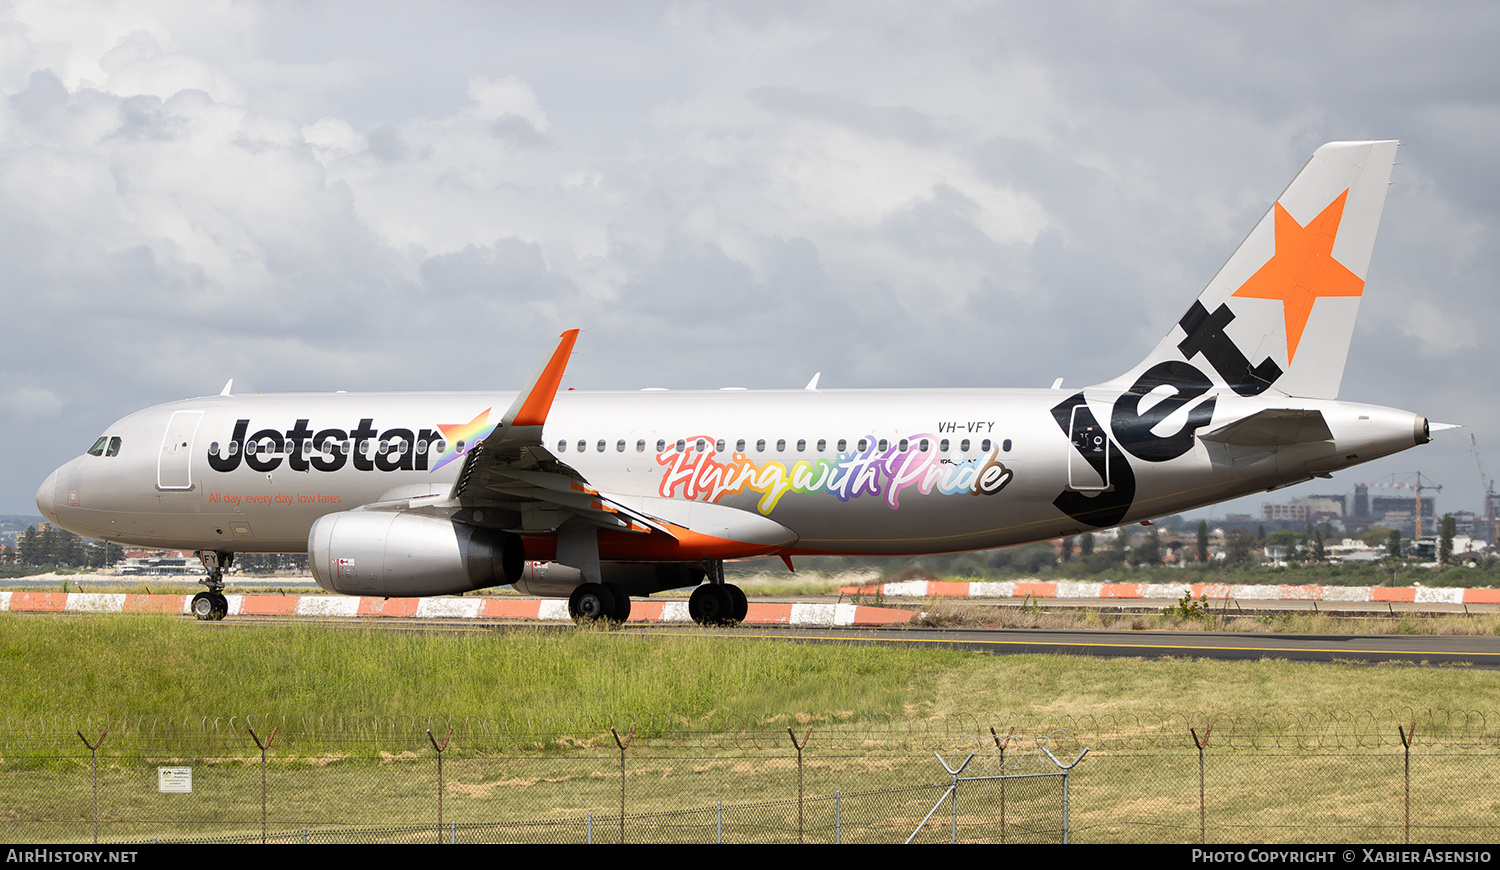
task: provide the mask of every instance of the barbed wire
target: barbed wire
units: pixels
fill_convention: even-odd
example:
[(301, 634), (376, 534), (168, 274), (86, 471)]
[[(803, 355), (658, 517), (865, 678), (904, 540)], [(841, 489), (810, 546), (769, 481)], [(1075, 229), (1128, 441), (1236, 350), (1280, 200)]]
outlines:
[(443, 715), (375, 716), (262, 714), (208, 716), (119, 715), (99, 713), (10, 716), (0, 720), (0, 752), (76, 747), (79, 732), (91, 739), (108, 728), (110, 750), (242, 751), (249, 727), (265, 733), (276, 727), (286, 750), (295, 751), (298, 745), (418, 751), (426, 745), (426, 731), (453, 732), (455, 751), (588, 749), (612, 729), (635, 730), (640, 750), (691, 749), (748, 751), (785, 749), (785, 728), (811, 729), (817, 752), (924, 751), (976, 751), (981, 757), (1000, 756), (990, 732), (1012, 738), (1005, 750), (1007, 768), (1048, 748), (1060, 756), (1086, 744), (1095, 752), (1173, 751), (1193, 746), (1191, 732), (1212, 733), (1208, 751), (1307, 751), (1399, 749), (1398, 726), (1415, 731), (1419, 744), (1441, 748), (1500, 749), (1500, 712), (1401, 707), (1322, 711), (1271, 709), (1253, 714), (1183, 711), (1024, 718), (1014, 713), (956, 713), (924, 717), (868, 716), (837, 718), (790, 715), (762, 719), (718, 713), (707, 715), (602, 715), (530, 719)]

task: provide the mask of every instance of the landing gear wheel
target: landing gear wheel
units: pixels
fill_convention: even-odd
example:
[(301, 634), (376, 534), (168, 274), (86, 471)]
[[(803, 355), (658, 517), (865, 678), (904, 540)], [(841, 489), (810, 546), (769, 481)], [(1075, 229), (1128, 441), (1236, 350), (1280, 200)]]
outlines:
[(727, 584), (723, 586), (732, 603), (731, 616), (733, 621), (737, 623), (744, 622), (748, 614), (748, 600), (746, 595), (740, 587), (732, 584)]
[(232, 565), (234, 553), (228, 552), (197, 551), (197, 554), (207, 573), (206, 577), (199, 582), (207, 587), (207, 591), (196, 594), (192, 600), (190, 608), (195, 617), (200, 620), (223, 620), (227, 614), (228, 608), (227, 598), (220, 592), (224, 587), (223, 574), (225, 569)]
[(604, 583), (604, 587), (614, 598), (615, 605), (612, 617), (613, 622), (624, 624), (628, 619), (631, 609), (631, 599), (624, 589), (613, 583)]
[(730, 595), (720, 584), (704, 584), (695, 589), (689, 600), (689, 613), (693, 620), (702, 625), (722, 625), (732, 618), (734, 607)]
[(615, 613), (616, 603), (613, 595), (602, 583), (585, 583), (574, 589), (569, 599), (569, 614), (577, 621), (593, 621), (611, 619)]

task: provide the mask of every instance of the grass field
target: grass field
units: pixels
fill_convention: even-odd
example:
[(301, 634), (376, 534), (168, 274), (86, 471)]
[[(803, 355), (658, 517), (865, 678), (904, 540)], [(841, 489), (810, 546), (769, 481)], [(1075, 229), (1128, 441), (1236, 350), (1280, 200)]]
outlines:
[(0, 614), (0, 717), (97, 714), (174, 716), (261, 713), (364, 715), (454, 715), (516, 720), (600, 716), (701, 720), (717, 715), (759, 722), (790, 715), (820, 720), (984, 712), (1032, 722), (1050, 715), (1092, 715), (1102, 711), (1212, 710), (1233, 715), (1255, 714), (1270, 708), (1313, 712), (1379, 708), (1500, 709), (1500, 683), (1492, 673), (1445, 669), (1307, 665), (1275, 660), (1247, 663), (1182, 660), (1123, 660), (1043, 656), (998, 657), (949, 651), (680, 637), (657, 638), (568, 626), (451, 635), (355, 629), (335, 631), (300, 625), (228, 628), (177, 617), (95, 615), (84, 617)]
[[(628, 840), (712, 841), (722, 801), (726, 841), (794, 841), (797, 758), (784, 728), (811, 735), (803, 767), (808, 836), (825, 843), (834, 837), (833, 792), (839, 791), (843, 841), (901, 841), (931, 807), (948, 781), (931, 754), (981, 753), (972, 773), (995, 761), (987, 729), (1035, 737), (1066, 727), (1053, 746), (1063, 758), (1091, 747), (1072, 784), (1073, 839), (1078, 842), (1197, 841), (1197, 755), (1187, 728), (1214, 729), (1209, 756), (1209, 840), (1245, 842), (1400, 841), (1404, 785), (1395, 725), (1422, 722), (1412, 775), (1419, 839), (1485, 842), (1500, 832), (1500, 758), (1494, 753), (1500, 685), (1491, 672), (1430, 668), (988, 655), (945, 651), (631, 635), (615, 631), (541, 628), (451, 635), (299, 626), (229, 628), (176, 617), (0, 615), (0, 786), (9, 839), (75, 841), (90, 837), (89, 757), (72, 730), (94, 739), (109, 724), (100, 782), (104, 838), (259, 835), (260, 758), (244, 729), (245, 719), (280, 728), (268, 771), (269, 826), (294, 840), (302, 827), (339, 839), (433, 842), (437, 837), (437, 766), (424, 730), (458, 723), (444, 773), (444, 819), (471, 828), (459, 838), (580, 842), (592, 817), (596, 843), (618, 839), (619, 753), (607, 725), (637, 726), (627, 761)], [(1040, 783), (1033, 798), (1014, 783), (1007, 805), (1010, 840), (1056, 838), (1057, 789)], [(996, 789), (975, 784), (967, 789), (960, 822), (969, 839), (998, 840)], [(155, 789), (158, 764), (192, 765), (194, 795), (161, 795)]]

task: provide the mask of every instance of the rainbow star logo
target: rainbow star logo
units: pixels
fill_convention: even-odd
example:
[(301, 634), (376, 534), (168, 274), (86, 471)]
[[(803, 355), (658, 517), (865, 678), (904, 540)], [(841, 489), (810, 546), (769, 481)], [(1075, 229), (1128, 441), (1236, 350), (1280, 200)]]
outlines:
[[(450, 448), (437, 463), (431, 466), (430, 473), (437, 470), (466, 453), (475, 444), (487, 437), (494, 429), (496, 424), (486, 422), (492, 408), (487, 408), (465, 424), (439, 424), (438, 426)], [(462, 451), (458, 448), (462, 443)]]

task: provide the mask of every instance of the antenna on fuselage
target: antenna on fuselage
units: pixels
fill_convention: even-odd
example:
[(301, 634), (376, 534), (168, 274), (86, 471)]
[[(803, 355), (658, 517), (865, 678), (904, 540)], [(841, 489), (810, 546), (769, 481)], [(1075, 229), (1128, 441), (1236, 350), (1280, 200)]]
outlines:
[(226, 383), (223, 389), (219, 395), (227, 397), (231, 395), (231, 388), (234, 380), (231, 377)]
[(811, 379), (804, 388), (806, 391), (816, 391), (821, 372), (818, 372), (813, 375)]

